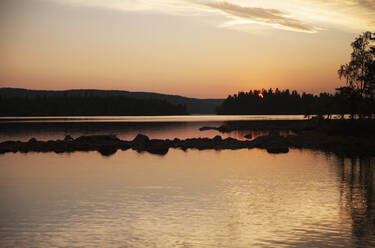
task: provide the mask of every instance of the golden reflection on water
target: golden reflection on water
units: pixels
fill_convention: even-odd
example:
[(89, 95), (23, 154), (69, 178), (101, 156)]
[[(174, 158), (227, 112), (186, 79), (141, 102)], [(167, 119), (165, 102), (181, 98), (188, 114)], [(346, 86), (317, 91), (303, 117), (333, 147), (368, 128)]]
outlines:
[[(139, 133), (145, 134), (151, 138), (162, 139), (172, 139), (177, 138), (182, 139), (204, 137), (212, 138), (217, 135), (220, 135), (224, 138), (230, 137), (245, 140), (244, 136), (250, 133), (255, 138), (261, 135), (267, 134), (270, 132), (257, 130), (246, 130), (234, 131), (227, 133), (221, 133), (215, 130), (200, 131), (199, 129), (204, 126), (218, 127), (224, 124), (224, 122), (171, 122), (159, 123), (161, 122), (140, 123), (102, 122), (104, 123), (94, 121), (82, 123), (68, 122), (55, 123), (46, 121), (46, 122), (27, 123), (19, 122), (9, 124), (0, 122), (0, 142), (8, 140), (17, 140), (26, 141), (31, 138), (35, 138), (39, 140), (50, 140), (63, 139), (66, 135), (70, 135), (74, 138), (84, 135), (113, 134), (121, 139), (128, 140), (132, 140)], [(292, 132), (282, 130), (281, 135), (289, 134)], [(199, 116), (195, 117), (199, 120)]]
[[(363, 183), (357, 176), (356, 168), (348, 170), (353, 162), (310, 151), (292, 150), (289, 154), (271, 155), (262, 150), (214, 151), (202, 151), (190, 150), (186, 152), (173, 149), (164, 157), (144, 153), (140, 154), (133, 151), (118, 152), (112, 157), (103, 157), (95, 152), (58, 155), (53, 153), (43, 154), (8, 154), (0, 156), (0, 245), (31, 247), (64, 246), (99, 247), (316, 247), (367, 247), (374, 242), (374, 226), (366, 223), (367, 233), (358, 229), (361, 225), (360, 218), (366, 216), (369, 222), (373, 221), (373, 215), (368, 208), (373, 204)], [(366, 176), (374, 163), (369, 161), (367, 166)], [(355, 224), (361, 235), (355, 235)]]

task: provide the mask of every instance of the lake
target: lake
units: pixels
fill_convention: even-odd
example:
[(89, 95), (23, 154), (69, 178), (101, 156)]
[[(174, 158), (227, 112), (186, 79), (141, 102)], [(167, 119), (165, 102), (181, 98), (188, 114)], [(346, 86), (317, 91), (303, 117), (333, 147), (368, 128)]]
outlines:
[[(51, 153), (5, 154), (0, 156), (0, 247), (319, 247), (375, 247), (374, 172), (375, 158), (345, 158), (318, 151), (292, 149), (288, 154), (271, 155), (264, 150), (250, 149), (214, 151), (180, 150), (171, 149), (164, 157), (130, 150), (120, 151), (109, 157), (105, 157), (96, 152), (80, 152), (60, 154)], [(243, 133), (235, 132), (223, 135), (214, 130), (200, 132), (199, 126), (217, 126), (228, 120), (239, 120), (203, 116), (199, 117), (174, 117), (170, 120), (154, 117), (157, 121), (128, 119), (124, 120), (102, 119), (60, 119), (13, 120), (0, 124), (0, 140), (15, 139), (26, 140), (32, 137), (47, 139), (63, 138), (66, 133), (76, 137), (84, 134), (113, 133), (124, 139), (132, 139), (139, 131), (154, 138), (195, 137), (209, 137), (218, 135), (243, 138)]]
[[(84, 135), (107, 134), (116, 134), (120, 139), (131, 140), (139, 133), (145, 134), (151, 138), (168, 139), (178, 138), (183, 139), (195, 137), (207, 137), (211, 138), (219, 134), (217, 131), (209, 130), (202, 132), (198, 129), (203, 126), (219, 126), (228, 121), (274, 120), (304, 120), (304, 115), (276, 115), (272, 116), (262, 115), (225, 116), (213, 115), (189, 115), (187, 116), (123, 116), (119, 117), (115, 116), (97, 117), (0, 117), (0, 141), (13, 140), (17, 140), (26, 141), (33, 137), (40, 140), (61, 139), (66, 135), (70, 135), (74, 138)], [(221, 134), (223, 138), (230, 137), (241, 139), (250, 132), (236, 131), (231, 133)], [(254, 138), (265, 133), (252, 131)]]

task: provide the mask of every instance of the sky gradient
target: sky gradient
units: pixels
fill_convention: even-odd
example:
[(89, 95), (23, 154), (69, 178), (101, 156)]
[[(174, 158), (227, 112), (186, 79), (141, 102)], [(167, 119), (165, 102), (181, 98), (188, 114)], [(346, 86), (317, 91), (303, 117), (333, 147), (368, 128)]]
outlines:
[(314, 93), (325, 91), (334, 92), (334, 88), (342, 84), (337, 77), (338, 66), (349, 61), (350, 42), (363, 31), (375, 31), (375, 1), (369, 0), (232, 0), (224, 1), (202, 0), (0, 0), (0, 86), (36, 89), (73, 89), (86, 88), (157, 92), (195, 97), (225, 97), (238, 91), (260, 88), (287, 88)]

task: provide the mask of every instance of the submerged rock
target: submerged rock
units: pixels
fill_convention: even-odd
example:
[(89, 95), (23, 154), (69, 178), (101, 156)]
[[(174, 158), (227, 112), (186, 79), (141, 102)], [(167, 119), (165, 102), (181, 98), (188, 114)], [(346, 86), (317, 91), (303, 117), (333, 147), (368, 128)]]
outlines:
[(271, 147), (267, 147), (266, 149), (268, 153), (276, 154), (281, 153), (287, 153), (289, 152), (289, 148), (286, 146), (269, 146)]
[(146, 145), (149, 141), (150, 140), (148, 136), (141, 134), (139, 134), (133, 139), (132, 144), (136, 147), (145, 147)]
[(251, 133), (248, 134), (243, 137), (247, 139), (252, 139), (253, 138)]
[(115, 154), (117, 151), (117, 147), (113, 145), (103, 145), (98, 148), (98, 152), (104, 156), (109, 156)]
[(231, 138), (222, 139), (222, 137), (218, 135), (213, 138), (191, 138), (183, 140), (176, 138), (172, 140), (152, 139), (142, 134), (138, 134), (132, 141), (119, 140), (115, 135), (104, 135), (82, 136), (72, 140), (69, 135), (63, 140), (37, 141), (34, 137), (27, 142), (15, 141), (7, 141), (0, 143), (0, 154), (11, 152), (20, 152), (24, 153), (31, 152), (54, 152), (58, 153), (80, 151), (97, 151), (106, 156), (116, 153), (118, 149), (125, 150), (131, 148), (139, 152), (148, 152), (153, 154), (164, 155), (169, 151), (169, 147), (183, 150), (192, 149), (204, 150), (209, 149), (221, 150), (226, 149), (246, 149), (256, 148), (265, 149), (270, 153), (285, 153), (289, 152), (289, 148), (301, 148), (318, 149), (326, 151), (350, 156), (359, 155), (375, 155), (375, 146), (371, 138), (366, 137), (342, 136), (330, 136), (315, 132), (309, 131), (294, 135), (289, 135), (285, 137), (276, 134), (257, 137), (257, 139), (244, 141)]
[(117, 142), (121, 141), (114, 135), (92, 135), (90, 136), (81, 136), (74, 140), (75, 142), (82, 143), (101, 144), (105, 144)]
[(169, 150), (170, 144), (168, 141), (157, 139), (153, 139), (148, 142), (146, 150), (151, 153), (154, 154), (165, 155)]

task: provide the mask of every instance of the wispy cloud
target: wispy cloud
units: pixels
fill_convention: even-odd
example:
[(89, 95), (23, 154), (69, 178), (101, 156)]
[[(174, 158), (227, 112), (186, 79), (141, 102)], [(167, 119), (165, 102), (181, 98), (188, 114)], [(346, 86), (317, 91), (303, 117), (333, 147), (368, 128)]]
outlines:
[(183, 15), (188, 13), (192, 14), (198, 9), (194, 5), (184, 0), (48, 0), (51, 1), (58, 2), (63, 4), (67, 4), (73, 6), (90, 7), (105, 8), (121, 10), (128, 11), (148, 11), (161, 12), (171, 14)]
[(245, 7), (226, 2), (207, 2), (202, 4), (216, 10), (218, 10), (234, 18), (244, 19), (258, 23), (270, 25), (277, 28), (295, 31), (302, 32), (314, 33), (318, 30), (310, 25), (308, 25), (301, 21), (293, 18), (289, 17), (289, 14), (283, 11), (275, 9), (264, 8), (256, 7)]
[(370, 10), (375, 11), (375, 1), (373, 0), (354, 0), (353, 2), (357, 3), (358, 5), (362, 7)]
[(286, 0), (282, 1), (276, 0), (254, 0), (250, 1), (244, 0), (227, 0), (223, 1), (215, 0), (48, 0), (75, 6), (81, 6), (101, 8), (107, 8), (128, 11), (140, 11), (157, 12), (172, 15), (197, 16), (210, 16), (215, 15), (223, 20), (216, 25), (226, 28), (253, 23), (270, 26), (274, 28), (294, 31), (299, 32), (314, 33), (321, 29), (326, 29), (339, 26), (345, 28), (359, 29), (359, 30), (371, 28), (375, 20), (375, 0)]

